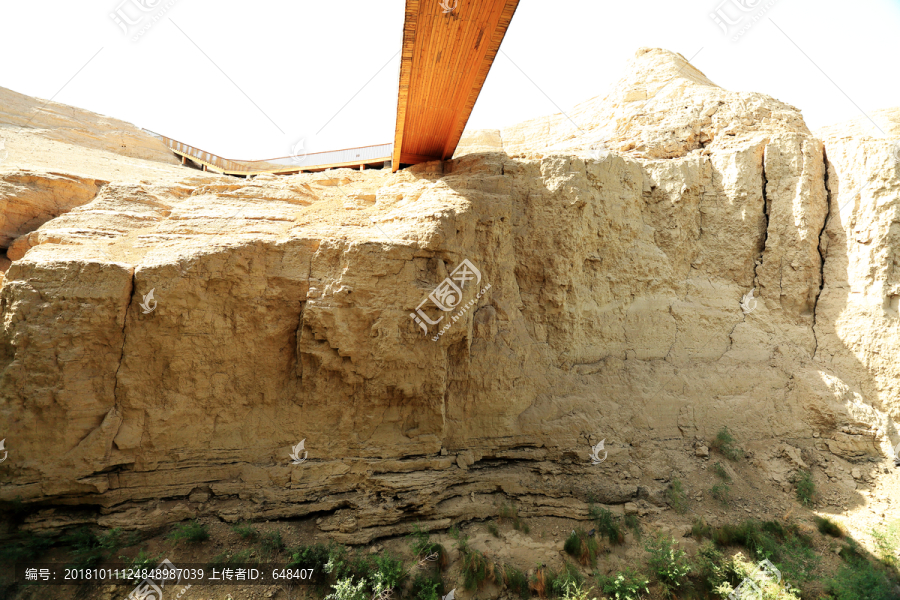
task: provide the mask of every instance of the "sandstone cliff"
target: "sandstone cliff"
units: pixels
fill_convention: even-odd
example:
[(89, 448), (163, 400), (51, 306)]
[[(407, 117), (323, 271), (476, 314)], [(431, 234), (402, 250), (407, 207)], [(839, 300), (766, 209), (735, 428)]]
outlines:
[[(152, 148), (139, 156), (83, 143), (93, 129), (63, 134), (32, 130), (15, 104), (0, 113), (9, 156), (0, 167), (4, 246), (11, 262), (0, 290), (0, 430), (11, 455), (0, 467), (0, 498), (48, 508), (27, 520), (37, 530), (80, 521), (143, 529), (201, 513), (234, 520), (329, 513), (318, 526), (343, 542), (357, 542), (408, 531), (413, 519), (435, 526), (492, 514), (491, 493), (517, 496), (523, 515), (584, 516), (588, 490), (607, 505), (643, 498), (657, 503), (666, 480), (695, 470), (693, 445), (726, 425), (752, 449), (761, 489), (781, 489), (790, 474), (820, 454), (857, 469), (857, 477), (835, 469), (828, 480), (839, 506), (860, 505), (882, 475), (874, 460), (893, 453), (899, 417), (900, 166), (891, 141), (840, 127), (816, 137), (806, 128), (799, 110), (766, 96), (723, 91), (675, 53), (641, 49), (614, 90), (569, 112), (498, 131), (468, 132), (454, 160), (398, 171), (345, 171), (243, 180), (186, 170)], [(480, 272), (461, 292), (468, 310), (443, 313), (427, 302), (428, 334), (410, 315), (465, 259)], [(604, 438), (609, 459), (592, 467), (588, 451)], [(309, 460), (292, 466), (289, 453), (304, 438)], [(63, 507), (98, 506), (96, 514)]]

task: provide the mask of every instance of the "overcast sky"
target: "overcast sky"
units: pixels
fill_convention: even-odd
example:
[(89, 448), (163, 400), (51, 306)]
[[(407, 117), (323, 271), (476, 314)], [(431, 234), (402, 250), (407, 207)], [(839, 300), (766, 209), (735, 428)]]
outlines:
[[(397, 0), (311, 0), (239, 2), (234, 0), (3, 0), (0, 4), (0, 86), (123, 119), (230, 159), (258, 159), (289, 155), (296, 140), (307, 137), (307, 150), (315, 151), (393, 142), (404, 2)], [(875, 109), (900, 105), (900, 77), (898, 73), (900, 0), (692, 0), (588, 1), (566, 0), (522, 0), (467, 127), (496, 128), (567, 109), (608, 89), (640, 46), (661, 47), (681, 53), (718, 85), (733, 90), (762, 92), (801, 109), (810, 128), (858, 117)], [(717, 14), (728, 31), (727, 35), (710, 15)]]

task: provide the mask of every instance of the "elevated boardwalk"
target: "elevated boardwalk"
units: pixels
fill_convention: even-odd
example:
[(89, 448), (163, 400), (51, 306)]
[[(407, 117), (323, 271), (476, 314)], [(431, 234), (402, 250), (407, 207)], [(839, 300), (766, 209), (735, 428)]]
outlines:
[(265, 173), (292, 174), (346, 167), (363, 169), (370, 167), (398, 169), (402, 166), (452, 157), (520, 0), (406, 0), (395, 133), (393, 143), (261, 160), (238, 160), (226, 159), (157, 133), (145, 130), (165, 143), (186, 164), (190, 162), (205, 170), (236, 176), (247, 176)]

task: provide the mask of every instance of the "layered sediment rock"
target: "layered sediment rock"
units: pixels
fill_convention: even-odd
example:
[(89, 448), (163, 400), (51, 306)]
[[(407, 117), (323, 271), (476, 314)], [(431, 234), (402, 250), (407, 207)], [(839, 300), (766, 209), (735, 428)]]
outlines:
[[(572, 111), (498, 132), (469, 132), (454, 161), (429, 163), (399, 172), (342, 170), (284, 177), (228, 178), (135, 158), (119, 176), (100, 167), (57, 177), (96, 177), (46, 222), (9, 227), (11, 264), (0, 292), (0, 424), (11, 456), (0, 468), (0, 498), (56, 508), (29, 518), (34, 529), (78, 521), (147, 528), (202, 513), (229, 519), (286, 517), (333, 510), (319, 526), (346, 543), (407, 531), (414, 519), (438, 526), (493, 514), (492, 493), (517, 496), (521, 515), (584, 516), (588, 490), (606, 504), (658, 498), (665, 480), (692, 467), (683, 447), (728, 425), (763, 460), (784, 455), (779, 439), (853, 458), (885, 454), (900, 440), (897, 374), (900, 169), (890, 141), (832, 132), (822, 140), (808, 131), (798, 110), (764, 95), (727, 92), (671, 52), (642, 49), (615, 90)], [(21, 181), (24, 146), (13, 144), (0, 178)], [(456, 297), (444, 293), (463, 260), (476, 270)], [(589, 447), (605, 438), (608, 460), (592, 467)], [(9, 206), (34, 191), (0, 186)], [(307, 461), (294, 466), (289, 453), (304, 438)], [(98, 514), (67, 512), (60, 505), (98, 505)], [(434, 301), (467, 309), (441, 311)]]

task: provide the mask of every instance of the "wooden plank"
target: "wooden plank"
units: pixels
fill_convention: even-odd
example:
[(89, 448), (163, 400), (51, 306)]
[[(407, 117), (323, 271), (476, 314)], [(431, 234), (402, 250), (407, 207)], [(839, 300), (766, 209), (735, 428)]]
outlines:
[(397, 111), (392, 170), (396, 171), (402, 163), (409, 164), (410, 160), (447, 160), (454, 153), (517, 7), (519, 0), (459, 0), (459, 7), (451, 14), (444, 13), (438, 0), (406, 0)]

